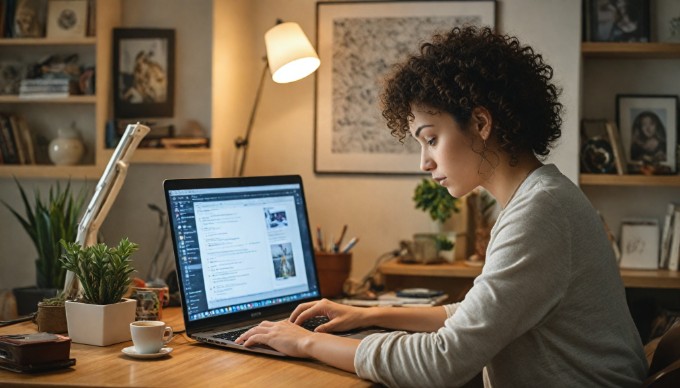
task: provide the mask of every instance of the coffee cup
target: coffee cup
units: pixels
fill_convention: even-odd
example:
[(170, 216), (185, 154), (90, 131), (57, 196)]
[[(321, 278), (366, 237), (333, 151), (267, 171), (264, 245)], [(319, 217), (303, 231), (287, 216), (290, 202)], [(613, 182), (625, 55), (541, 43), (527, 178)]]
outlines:
[(135, 351), (139, 354), (151, 354), (158, 353), (162, 347), (172, 339), (173, 335), (173, 331), (170, 326), (166, 326), (165, 322), (159, 321), (135, 321), (130, 324), (131, 336)]

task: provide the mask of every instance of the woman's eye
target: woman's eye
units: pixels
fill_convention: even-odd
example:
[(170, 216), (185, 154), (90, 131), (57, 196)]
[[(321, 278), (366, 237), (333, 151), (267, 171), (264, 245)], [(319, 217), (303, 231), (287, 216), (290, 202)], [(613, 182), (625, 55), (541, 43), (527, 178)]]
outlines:
[(436, 143), (436, 139), (434, 137), (432, 138), (426, 139), (427, 144), (431, 146), (432, 146)]

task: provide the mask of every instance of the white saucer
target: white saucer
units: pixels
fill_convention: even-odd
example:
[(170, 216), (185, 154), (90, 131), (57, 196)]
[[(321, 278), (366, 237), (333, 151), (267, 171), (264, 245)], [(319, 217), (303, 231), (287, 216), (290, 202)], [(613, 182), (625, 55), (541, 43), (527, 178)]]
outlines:
[(163, 357), (170, 354), (174, 349), (170, 347), (164, 347), (160, 349), (158, 353), (144, 354), (137, 353), (133, 345), (122, 349), (122, 352), (127, 355), (134, 358), (147, 359)]

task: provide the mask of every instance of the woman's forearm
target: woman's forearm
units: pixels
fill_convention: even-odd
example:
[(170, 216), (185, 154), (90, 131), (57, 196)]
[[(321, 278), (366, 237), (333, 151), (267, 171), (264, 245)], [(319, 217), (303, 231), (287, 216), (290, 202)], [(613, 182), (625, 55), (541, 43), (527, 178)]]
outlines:
[(354, 360), (355, 354), (361, 340), (322, 333), (315, 333), (305, 339), (303, 346), (304, 352), (311, 357), (337, 368), (353, 373), (355, 373)]
[(366, 318), (367, 326), (377, 326), (391, 329), (418, 332), (433, 332), (444, 326), (444, 323), (447, 318), (447, 314), (444, 306), (435, 306), (437, 307), (417, 308), (395, 307), (375, 307), (366, 309)]

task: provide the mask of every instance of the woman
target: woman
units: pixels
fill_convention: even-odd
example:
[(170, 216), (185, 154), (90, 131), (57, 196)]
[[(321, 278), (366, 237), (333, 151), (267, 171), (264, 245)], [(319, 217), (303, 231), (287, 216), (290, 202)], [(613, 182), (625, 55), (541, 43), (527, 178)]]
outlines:
[[(487, 251), (486, 265), (462, 303), (424, 309), (347, 307), (325, 300), (298, 305), (288, 321), (264, 323), (246, 332), (238, 341), (250, 346), (261, 342), (293, 356), (314, 358), (389, 386), (460, 386), (486, 367), (485, 383), (497, 386), (594, 386), (637, 387), (646, 375), (646, 363), (639, 336), (628, 311), (616, 261), (599, 217), (582, 192), (552, 165), (543, 165), (538, 158), (546, 156), (553, 142), (560, 137), (561, 113), (557, 87), (551, 83), (552, 70), (531, 47), (519, 45), (518, 39), (471, 27), (436, 36), (396, 70), (388, 80), (383, 95), (383, 114), (392, 133), (401, 139), (412, 135), (421, 145), (421, 168), (457, 198), (480, 186), (489, 191), (504, 207), (493, 229)], [(360, 341), (323, 333), (375, 325), (397, 330), (392, 333), (371, 335)], [(312, 333), (298, 327), (301, 322), (322, 314), (331, 319)]]

